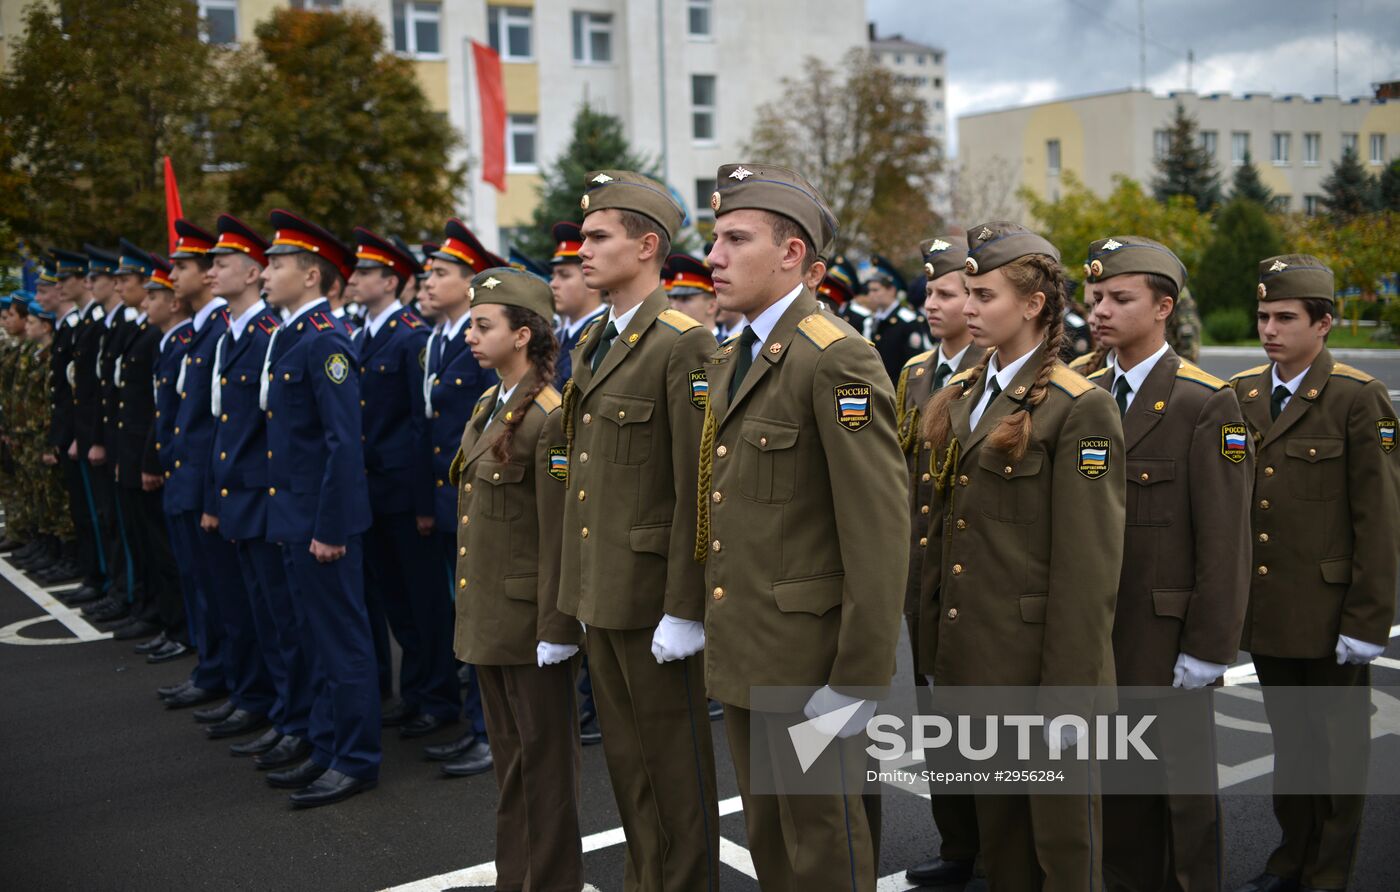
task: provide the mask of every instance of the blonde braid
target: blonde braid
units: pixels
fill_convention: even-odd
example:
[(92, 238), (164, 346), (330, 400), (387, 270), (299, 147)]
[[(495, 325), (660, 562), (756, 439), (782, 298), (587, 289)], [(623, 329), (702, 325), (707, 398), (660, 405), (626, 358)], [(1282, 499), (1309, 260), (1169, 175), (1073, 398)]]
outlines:
[(709, 492), (713, 482), (713, 457), (717, 432), (717, 420), (711, 410), (710, 403), (707, 398), (700, 445), (699, 464), (699, 471), (697, 483), (697, 522), (694, 557), (697, 562), (703, 563), (707, 559), (710, 534), (710, 505)]

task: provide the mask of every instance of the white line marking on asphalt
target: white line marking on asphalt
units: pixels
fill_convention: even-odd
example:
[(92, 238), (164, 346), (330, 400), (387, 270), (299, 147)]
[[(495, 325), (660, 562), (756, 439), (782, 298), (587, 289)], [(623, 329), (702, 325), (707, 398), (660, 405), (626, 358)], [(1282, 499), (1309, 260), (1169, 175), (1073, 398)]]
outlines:
[(85, 643), (80, 639), (72, 637), (50, 638), (31, 638), (20, 633), (25, 629), (36, 624), (54, 621), (56, 617), (45, 615), (12, 623), (0, 629), (0, 643), (22, 646), (35, 646), (64, 645), (80, 643)]
[(47, 591), (29, 579), (20, 571), (4, 559), (0, 559), (0, 575), (8, 581), (54, 618), (70, 630), (80, 641), (87, 642), (107, 639), (111, 637), (111, 632), (100, 632), (88, 623), (76, 612), (57, 600)]

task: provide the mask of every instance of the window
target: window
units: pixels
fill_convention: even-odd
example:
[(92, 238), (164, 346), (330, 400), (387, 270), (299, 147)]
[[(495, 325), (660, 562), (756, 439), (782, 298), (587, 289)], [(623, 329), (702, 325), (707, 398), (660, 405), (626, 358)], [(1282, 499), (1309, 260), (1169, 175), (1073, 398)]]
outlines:
[(942, 53), (933, 53), (933, 63), (936, 65), (942, 64)]
[(1285, 166), (1289, 164), (1289, 158), (1291, 137), (1290, 133), (1273, 132), (1271, 143), (1272, 148), (1271, 157), (1273, 164), (1280, 166)]
[(943, 82), (941, 77), (934, 77), (934, 88), (942, 88)]
[(916, 65), (923, 66), (926, 62), (926, 56), (923, 54), (916, 54)]
[(712, 179), (702, 179), (695, 179), (695, 193), (693, 206), (698, 211), (697, 216), (712, 219), (715, 215), (711, 209), (711, 198), (716, 188), (716, 181)]
[(503, 61), (532, 61), (532, 8), (490, 6), (488, 10), (488, 30), (491, 48), (497, 51)]
[[(712, 36), (712, 12), (713, 0), (688, 0), (688, 34), (692, 37), (708, 38)], [(708, 202), (708, 195), (705, 201)]]
[(1369, 140), (1370, 152), (1370, 163), (1374, 165), (1380, 165), (1384, 164), (1386, 159), (1385, 134), (1379, 133), (1372, 133)]
[(291, 6), (296, 9), (315, 11), (339, 11), (342, 7), (342, 0), (292, 0)]
[(1321, 146), (1321, 137), (1320, 133), (1313, 132), (1304, 134), (1304, 154), (1303, 163), (1307, 166), (1315, 166), (1319, 165)]
[(1342, 133), (1342, 146), (1344, 155), (1348, 151), (1354, 154), (1359, 154), (1359, 139), (1357, 133)]
[(692, 134), (695, 141), (710, 142), (715, 140), (716, 77), (712, 75), (702, 75), (698, 74), (691, 77), (692, 113)]
[(440, 55), (441, 3), (423, 0), (406, 1), (393, 3), (394, 48), (398, 52), (414, 56), (435, 56)]
[(1273, 199), (1274, 210), (1281, 212), (1287, 212), (1291, 206), (1291, 195), (1287, 194), (1276, 194)]
[(216, 45), (231, 45), (237, 43), (237, 0), (198, 0), (199, 15), (205, 22), (207, 32), (204, 39), (208, 42)]
[(507, 129), (507, 146), (508, 150), (507, 167), (509, 172), (526, 173), (533, 173), (538, 171), (536, 148), (538, 124), (536, 115), (519, 115), (513, 114), (508, 116)]
[(606, 64), (612, 62), (612, 24), (613, 18), (611, 14), (590, 12), (574, 12), (572, 16), (573, 32), (573, 55), (575, 63), (588, 64)]
[(1313, 194), (1304, 195), (1304, 208), (1306, 216), (1314, 216), (1319, 214), (1321, 197)]
[(1061, 143), (1059, 139), (1051, 139), (1046, 142), (1048, 172), (1052, 175), (1059, 175), (1061, 167)]
[(1218, 141), (1218, 132), (1213, 130), (1200, 130), (1197, 136), (1198, 145), (1203, 149), (1206, 155), (1213, 158), (1216, 154)]
[(1169, 153), (1171, 140), (1171, 136), (1169, 131), (1162, 129), (1154, 130), (1154, 158), (1159, 160), (1165, 157)]
[(1240, 166), (1244, 165), (1250, 153), (1250, 133), (1237, 131), (1232, 133), (1231, 150), (1232, 165)]
[(903, 54), (898, 53), (893, 56), (895, 65), (902, 65), (904, 60)]

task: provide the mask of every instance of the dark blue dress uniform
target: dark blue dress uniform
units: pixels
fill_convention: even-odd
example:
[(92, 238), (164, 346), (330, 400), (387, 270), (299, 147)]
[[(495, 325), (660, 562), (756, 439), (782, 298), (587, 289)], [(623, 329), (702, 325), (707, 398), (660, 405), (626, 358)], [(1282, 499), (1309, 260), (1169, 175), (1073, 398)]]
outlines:
[[(452, 648), (453, 602), (444, 596), (436, 541), (418, 532), (416, 517), (434, 517), (434, 481), (431, 464), (424, 459), (431, 451), (430, 426), (425, 414), (424, 378), (430, 328), (416, 314), (394, 302), (386, 317), (370, 319), (354, 335), (360, 374), (364, 454), (373, 520), (365, 551), (365, 588), (367, 605), (375, 630), (384, 628), (379, 616), (385, 617), (402, 649), (400, 694), (407, 710), (445, 721), (456, 721), (461, 709), (461, 695)], [(358, 269), (388, 269), (403, 283), (419, 268), (411, 253), (365, 229), (355, 229)], [(382, 678), (389, 662), (376, 643)]]
[[(428, 352), (425, 413), (430, 423), (434, 493), (435, 529), (444, 597), (452, 599), (457, 554), (456, 533), (458, 520), (456, 491), (449, 481), (449, 468), (475, 404), (487, 388), (497, 383), (498, 377), (493, 371), (482, 369), (465, 342), (470, 324), (469, 318), (454, 329), (445, 319), (431, 335)], [(452, 263), (467, 267), (472, 274), (491, 268), (508, 265), (504, 260), (486, 250), (462, 222), (454, 218), (446, 224), (444, 241), (431, 256), (433, 263)], [(485, 722), (478, 689), (473, 676), (464, 705), (466, 716), (474, 733), (485, 736)]]
[[(310, 720), (311, 762), (359, 780), (376, 780), (381, 759), (379, 698), (374, 652), (364, 600), (362, 536), (371, 521), (363, 451), (358, 367), (351, 360), (352, 346), (344, 326), (331, 315), (329, 302), (322, 299), (295, 310), (272, 339), (265, 361), (265, 401), (269, 458), (266, 539), (280, 543), (304, 644), (310, 658), (314, 702)], [(268, 254), (314, 250), (343, 269), (348, 263), (349, 251), (325, 230), (285, 212), (274, 210), (271, 221), (278, 231)], [(322, 564), (310, 553), (310, 541), (347, 548), (344, 557)]]
[[(301, 639), (280, 546), (266, 540), (268, 452), (265, 417), (258, 403), (268, 342), (279, 327), (280, 315), (260, 300), (231, 323), (216, 347), (210, 410), (218, 419), (211, 465), (211, 484), (217, 495), (218, 534), (232, 544), (239, 566), (260, 656), (268, 671), (277, 698), (268, 714), (277, 732), (306, 740), (312, 704), (310, 670)], [(236, 218), (223, 214), (218, 221), (219, 239), (211, 254), (242, 253), (265, 267), (267, 242)]]
[[(556, 334), (560, 347), (556, 364), (554, 386), (561, 391), (572, 374), (572, 359), (571, 352), (591, 321), (607, 311), (607, 306), (603, 305), (583, 319), (567, 321)], [(556, 247), (550, 262), (552, 267), (567, 264), (581, 265), (579, 254), (583, 241), (581, 226), (571, 222), (559, 222), (551, 228)]]

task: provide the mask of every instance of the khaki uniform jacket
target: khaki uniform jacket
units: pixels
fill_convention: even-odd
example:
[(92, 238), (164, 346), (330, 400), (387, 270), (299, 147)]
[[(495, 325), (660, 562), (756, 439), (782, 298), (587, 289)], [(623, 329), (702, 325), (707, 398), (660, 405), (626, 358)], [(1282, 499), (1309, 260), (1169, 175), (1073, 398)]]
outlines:
[(1332, 655), (1339, 634), (1376, 644), (1387, 643), (1394, 610), (1397, 573), (1397, 520), (1400, 516), (1400, 451), (1396, 451), (1396, 414), (1384, 385), (1365, 373), (1335, 361), (1324, 347), (1279, 417), (1271, 421), (1272, 365), (1258, 366), (1231, 379), (1255, 443), (1256, 457), (1252, 504), (1253, 558), (1252, 581), (1241, 646), (1252, 653), (1278, 657), (1312, 659)]
[[(532, 401), (526, 398), (535, 378), (532, 372), (521, 381), (492, 426), (482, 432), (499, 391), (495, 385), (484, 393), (463, 433), (460, 449), (453, 461), (450, 475), (458, 493), (457, 561), (455, 654), (464, 662), (481, 665), (535, 665), (537, 643), (578, 644), (582, 634), (577, 620), (558, 610), (559, 552), (566, 471), (559, 393), (547, 385)], [(507, 462), (498, 461), (491, 450), (504, 431), (506, 416), (525, 415), (514, 433)]]
[[(1031, 443), (1019, 462), (986, 444), (986, 437), (1031, 389), (1046, 348), (1044, 344), (1035, 350), (1009, 386), (988, 405), (975, 431), (969, 425), (971, 411), (985, 391), (986, 375), (951, 404), (952, 431), (961, 452), (942, 492), (934, 492), (921, 614), (919, 672), (933, 674), (938, 685), (1112, 685), (1114, 681), (1111, 632), (1122, 561), (1125, 471), (1122, 427), (1117, 406), (1109, 395), (1063, 365), (1057, 365), (1043, 402), (1034, 409)], [(1080, 536), (1085, 517), (1111, 535)], [(957, 387), (972, 373), (966, 371), (952, 380)], [(941, 468), (946, 451), (936, 456)]]
[(591, 369), (592, 350), (607, 324), (606, 314), (584, 330), (572, 355), (573, 379), (566, 385), (565, 428), (570, 432), (569, 476), (564, 511), (560, 609), (591, 626), (618, 631), (656, 626), (663, 614), (698, 622), (704, 615), (703, 568), (694, 560), (696, 463), (706, 401), (705, 362), (716, 346), (712, 334), (693, 319), (669, 308), (665, 292), (659, 287), (644, 300), (625, 329), (616, 338), (596, 374)]
[[(1253, 464), (1238, 403), (1227, 383), (1181, 359), (1169, 348), (1148, 373), (1122, 421), (1126, 452), (1126, 523), (1123, 560), (1113, 631), (1117, 684), (1171, 686), (1176, 658), (1181, 651), (1204, 661), (1227, 665), (1236, 659), (1249, 581), (1249, 503)], [(1106, 367), (1089, 378), (1112, 394), (1115, 371)]]
[(908, 528), (906, 469), (896, 438), (894, 395), (890, 379), (874, 349), (847, 324), (821, 309), (805, 287), (763, 343), (732, 403), (727, 398), (739, 344), (736, 336), (708, 360), (714, 441), (700, 460), (712, 467), (712, 481), (701, 519), (708, 518), (706, 683), (710, 696), (725, 703), (749, 709), (751, 686), (887, 687), (894, 672), (907, 563)]

